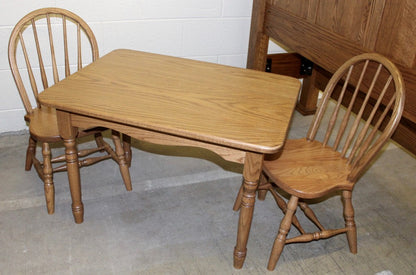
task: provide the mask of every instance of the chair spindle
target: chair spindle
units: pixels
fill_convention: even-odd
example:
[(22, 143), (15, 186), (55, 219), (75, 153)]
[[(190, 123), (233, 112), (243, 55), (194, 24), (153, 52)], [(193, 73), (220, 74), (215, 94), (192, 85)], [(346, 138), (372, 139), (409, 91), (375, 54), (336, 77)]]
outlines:
[(59, 75), (58, 73), (54, 47), (52, 30), (51, 28), (50, 15), (48, 14), (46, 15), (47, 21), (48, 30), (49, 36), (49, 41), (51, 53), (52, 65), (54, 81), (55, 85), (58, 81), (59, 83)]
[(341, 154), (344, 158), (346, 156), (347, 152), (351, 145), (354, 147), (354, 143), (353, 141), (355, 136), (356, 136), (363, 114), (371, 95), (376, 82), (379, 76), (381, 71), (382, 66), (381, 63), (378, 67), (376, 72), (373, 78), (370, 86), (368, 91), (367, 92), (363, 103), (356, 117), (351, 130), (350, 134), (347, 139)]
[(70, 71), (69, 59), (68, 52), (68, 47), (67, 34), (67, 30), (66, 19), (65, 15), (62, 15), (63, 33), (64, 46), (65, 64), (65, 77), (67, 77), (71, 74)]
[(333, 150), (338, 150), (339, 145), (347, 127), (350, 120), (350, 116), (352, 112), (352, 109), (354, 105), (364, 77), (366, 71), (370, 60), (366, 60), (366, 61), (361, 72), (361, 74), (356, 86), (350, 102), (340, 126), (340, 130), (339, 131), (333, 147), (335, 149)]
[[(376, 103), (372, 109), (372, 110), (361, 132), (357, 138), (356, 143), (351, 152), (351, 156), (349, 159), (349, 163), (351, 163), (358, 149), (363, 145), (361, 149), (363, 153), (371, 143), (371, 141), (374, 136), (378, 128), (379, 127), (374, 127), (372, 133), (371, 131), (369, 138), (367, 138), (368, 142), (364, 142), (364, 139), (367, 134), (369, 128), (371, 123), (373, 120), (378, 110), (388, 88), (392, 80), (392, 76), (390, 76), (385, 85)], [(379, 119), (380, 125), (382, 121), (381, 119), (381, 121)]]
[(381, 125), (395, 101), (395, 97), (392, 97), (382, 113), (379, 118), (377, 122), (374, 126), (371, 132), (368, 136), (364, 143), (364, 144), (359, 152), (356, 157), (353, 163), (351, 164), (354, 166), (357, 164), (358, 160), (362, 158), (362, 157), (369, 147), (373, 141), (374, 138)]
[[(41, 76), (42, 84), (44, 89), (48, 88), (49, 85), (48, 84), (46, 73), (42, 56), (41, 51), (38, 34), (37, 35), (37, 30), (36, 26), (35, 21), (33, 18), (31, 21), (32, 22), (32, 26), (34, 37), (38, 58), (39, 65)], [(37, 97), (37, 93), (36, 92), (35, 97)]]
[(80, 25), (78, 22), (77, 27), (77, 40), (78, 56), (78, 70), (82, 69), (82, 60), (81, 43), (81, 34)]
[[(19, 38), (22, 49), (24, 56), (25, 61), (31, 86), (34, 94), (37, 99), (38, 91), (38, 90), (35, 78), (33, 72), (28, 55), (28, 54), (24, 40), (23, 36), (21, 32), (19, 32)], [(26, 103), (30, 105), (30, 102)]]
[(334, 127), (336, 123), (341, 104), (343, 98), (349, 82), (352, 71), (354, 67), (355, 66), (351, 65), (348, 72), (347, 76), (340, 94), (340, 97), (338, 101), (334, 111), (329, 122), (325, 138), (324, 139), (323, 144), (324, 146), (328, 144), (329, 139), (332, 133)]

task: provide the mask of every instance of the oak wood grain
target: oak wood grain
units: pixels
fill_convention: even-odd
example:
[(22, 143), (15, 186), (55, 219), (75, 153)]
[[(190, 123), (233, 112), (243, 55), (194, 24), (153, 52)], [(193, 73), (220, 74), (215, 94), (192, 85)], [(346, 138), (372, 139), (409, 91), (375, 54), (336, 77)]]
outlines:
[(42, 104), (66, 111), (99, 118), (128, 125), (241, 149), (265, 153), (274, 153), (280, 149), (285, 139), (288, 125), (301, 83), (293, 78), (215, 64), (129, 50), (116, 50), (40, 94), (39, 98)]

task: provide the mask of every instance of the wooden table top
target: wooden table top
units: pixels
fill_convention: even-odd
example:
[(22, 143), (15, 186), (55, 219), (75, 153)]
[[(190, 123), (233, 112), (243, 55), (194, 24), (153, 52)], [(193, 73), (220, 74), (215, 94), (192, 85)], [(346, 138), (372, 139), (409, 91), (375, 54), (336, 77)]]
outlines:
[(299, 80), (285, 76), (174, 57), (129, 50), (115, 50), (41, 93), (39, 99), (42, 105), (50, 106), (60, 110), (160, 132), (250, 151), (262, 153), (275, 153), (283, 145), (300, 87)]

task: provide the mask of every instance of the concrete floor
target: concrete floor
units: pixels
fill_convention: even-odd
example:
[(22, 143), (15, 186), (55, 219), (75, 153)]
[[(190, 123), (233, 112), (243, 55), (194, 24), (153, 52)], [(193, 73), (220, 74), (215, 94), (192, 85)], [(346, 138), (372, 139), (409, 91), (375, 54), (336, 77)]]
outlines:
[[(227, 162), (206, 150), (158, 146), (134, 142), (131, 172), (133, 184), (133, 192), (127, 192), (122, 184), (117, 165), (111, 161), (106, 161), (81, 170), (85, 220), (83, 224), (78, 225), (73, 222), (69, 189), (65, 172), (55, 174), (56, 210), (54, 215), (47, 215), (44, 199), (42, 183), (34, 171), (25, 172), (24, 167), (27, 133), (17, 135), (1, 135), (0, 141), (0, 274), (263, 274), (267, 272), (266, 267), (270, 250), (282, 215), (269, 194), (265, 201), (257, 201), (248, 247), (248, 254), (243, 270), (234, 270), (232, 265), (238, 218), (238, 213), (232, 211), (233, 203), (241, 182), (241, 166)], [(416, 179), (416, 158), (391, 142), (386, 150), (356, 186), (353, 199), (358, 230), (358, 255), (352, 255), (349, 251), (345, 235), (307, 244), (294, 244), (286, 246), (274, 273), (287, 274), (415, 274), (416, 270)], [(318, 205), (312, 205), (324, 223), (343, 225), (340, 197), (333, 197)], [(289, 137), (304, 137), (311, 118), (295, 114)], [(55, 154), (63, 149), (53, 149)]]

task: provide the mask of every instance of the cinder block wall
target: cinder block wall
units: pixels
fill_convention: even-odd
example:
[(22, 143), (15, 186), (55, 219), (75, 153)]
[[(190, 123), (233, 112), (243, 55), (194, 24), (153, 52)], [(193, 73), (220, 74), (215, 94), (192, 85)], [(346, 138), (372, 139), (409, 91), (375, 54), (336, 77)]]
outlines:
[[(25, 112), (10, 72), (7, 56), (7, 46), (10, 34), (15, 24), (25, 15), (31, 11), (36, 9), (50, 6), (68, 9), (82, 17), (90, 26), (93, 30), (99, 43), (100, 55), (104, 55), (114, 49), (121, 48), (126, 48), (195, 59), (245, 68), (246, 63), (251, 15), (252, 0), (129, 0), (117, 1), (103, 0), (99, 1), (85, 0), (19, 0), (17, 1), (1, 1), (0, 6), (0, 133), (22, 130), (28, 128), (23, 119)], [(272, 43), (269, 52), (282, 52), (281, 48)]]

